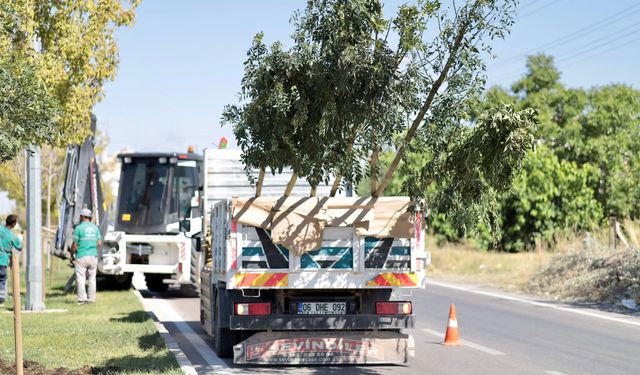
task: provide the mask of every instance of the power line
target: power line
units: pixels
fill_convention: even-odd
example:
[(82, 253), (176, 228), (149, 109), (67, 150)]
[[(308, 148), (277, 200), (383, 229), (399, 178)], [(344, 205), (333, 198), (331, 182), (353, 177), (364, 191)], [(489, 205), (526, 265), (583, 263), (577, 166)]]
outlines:
[(524, 14), (518, 16), (519, 21), (520, 20), (524, 18), (528, 17), (536, 13), (560, 2), (562, 0), (552, 0), (552, 1), (539, 7), (532, 10)]
[(600, 38), (593, 40), (586, 44), (584, 44), (579, 47), (559, 55), (558, 54), (557, 61), (566, 60), (590, 52), (603, 46), (605, 46), (612, 42), (615, 42), (623, 38), (623, 39), (640, 31), (640, 25), (638, 24), (628, 25), (628, 26), (613, 33), (608, 34)]
[(541, 1), (543, 0), (532, 0), (523, 4), (519, 9), (521, 10), (525, 10), (532, 7), (534, 5), (535, 5)]
[[(628, 39), (640, 31), (640, 26), (634, 30), (634, 31), (615, 39), (610, 38), (605, 40), (600, 43), (588, 46), (575, 53), (562, 56), (561, 58), (557, 59), (557, 63), (566, 69), (568, 67), (585, 62), (599, 56), (632, 44), (640, 40), (640, 37), (627, 40)], [(495, 78), (508, 80), (516, 78), (523, 74), (522, 70), (519, 70), (496, 76), (498, 77)], [(603, 50), (602, 47), (610, 47)], [(622, 41), (624, 43), (618, 43)]]
[(635, 43), (640, 41), (640, 37), (638, 37), (618, 45), (614, 45), (602, 51), (597, 52), (596, 54), (588, 55), (589, 56), (569, 63), (563, 64), (564, 69), (565, 68), (588, 61), (605, 54), (621, 48)]
[(536, 47), (514, 56), (509, 57), (491, 64), (493, 66), (510, 65), (515, 62), (519, 62), (521, 58), (534, 52), (546, 50), (558, 47), (564, 45), (591, 33), (601, 30), (606, 27), (639, 12), (640, 12), (640, 4), (637, 3), (596, 22), (588, 25), (580, 29), (565, 35), (557, 39)]

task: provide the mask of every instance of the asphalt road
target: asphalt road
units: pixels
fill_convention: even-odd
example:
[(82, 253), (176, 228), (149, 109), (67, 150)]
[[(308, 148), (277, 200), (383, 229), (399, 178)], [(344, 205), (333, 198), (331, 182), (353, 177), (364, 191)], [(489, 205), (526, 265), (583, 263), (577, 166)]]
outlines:
[[(177, 290), (171, 290), (165, 294), (156, 294), (141, 290), (146, 305), (165, 326), (192, 364), (198, 374), (282, 374), (286, 373), (305, 374), (492, 374), (640, 374), (640, 318), (603, 312), (583, 307), (552, 304), (493, 291), (439, 283), (434, 283), (425, 290), (415, 291), (412, 298), (418, 319), (416, 328), (410, 331), (416, 342), (416, 357), (404, 366), (270, 367), (245, 367), (234, 365), (231, 361), (218, 359), (212, 349), (212, 342), (199, 325), (199, 299), (185, 297)], [(446, 347), (441, 344), (447, 324), (450, 303), (456, 303), (461, 336), (465, 344), (460, 347)], [(137, 283), (139, 289), (145, 285)]]

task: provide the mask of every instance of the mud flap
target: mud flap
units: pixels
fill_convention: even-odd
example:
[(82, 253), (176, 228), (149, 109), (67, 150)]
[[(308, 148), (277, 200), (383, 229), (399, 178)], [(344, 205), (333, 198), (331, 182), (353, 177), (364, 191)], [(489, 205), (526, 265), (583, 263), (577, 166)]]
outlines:
[(241, 343), (234, 346), (234, 363), (239, 364), (385, 364), (394, 364), (405, 363), (410, 358), (414, 357), (415, 349), (414, 341), (411, 335), (389, 331), (359, 332), (322, 331), (299, 331), (295, 332), (263, 332), (257, 333)]

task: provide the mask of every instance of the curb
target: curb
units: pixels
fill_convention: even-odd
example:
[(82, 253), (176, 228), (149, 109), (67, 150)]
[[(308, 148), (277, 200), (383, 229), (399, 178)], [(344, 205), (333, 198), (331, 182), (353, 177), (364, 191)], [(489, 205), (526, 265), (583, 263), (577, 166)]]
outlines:
[[(153, 312), (149, 311), (145, 307), (145, 311), (154, 322), (156, 329), (163, 339), (167, 348), (174, 356), (184, 374), (189, 375), (198, 375), (197, 372), (190, 361), (163, 324), (159, 321)], [(144, 308), (144, 299), (139, 291), (133, 288), (133, 293), (139, 300)]]

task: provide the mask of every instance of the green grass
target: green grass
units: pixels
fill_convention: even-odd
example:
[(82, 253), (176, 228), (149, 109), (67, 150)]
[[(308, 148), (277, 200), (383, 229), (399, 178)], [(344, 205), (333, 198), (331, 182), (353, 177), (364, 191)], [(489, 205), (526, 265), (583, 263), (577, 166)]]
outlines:
[[(77, 306), (75, 294), (65, 295), (62, 290), (73, 270), (63, 265), (60, 272), (54, 272), (54, 282), (47, 290), (46, 305), (47, 309), (67, 309), (64, 313), (23, 314), (24, 360), (37, 362), (50, 369), (62, 367), (74, 369), (90, 366), (94, 368), (92, 373), (103, 374), (182, 374), (174, 357), (166, 348), (152, 321), (143, 310), (141, 304), (131, 291), (98, 291), (96, 304)], [(13, 309), (12, 298), (8, 296), (5, 306), (0, 309), (0, 334), (3, 338), (0, 342), (0, 357), (7, 361), (14, 361), (14, 324), (13, 315), (7, 312)], [(50, 281), (50, 275), (46, 276), (46, 284)], [(53, 270), (58, 270), (54, 261)], [(24, 293), (21, 300), (24, 304)], [(11, 291), (11, 282), (8, 287)]]

